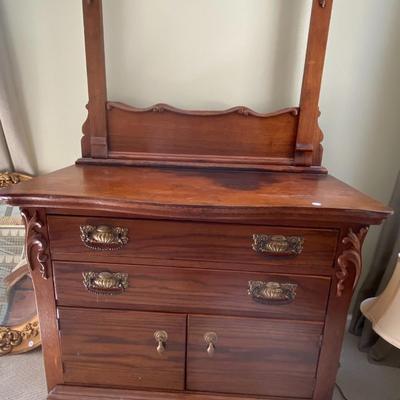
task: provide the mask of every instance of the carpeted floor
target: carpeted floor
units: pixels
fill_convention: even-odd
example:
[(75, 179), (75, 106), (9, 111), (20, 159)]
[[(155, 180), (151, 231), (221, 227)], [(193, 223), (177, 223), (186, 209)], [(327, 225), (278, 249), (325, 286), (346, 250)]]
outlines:
[[(346, 335), (342, 357), (341, 366), (338, 376), (338, 382), (349, 400), (400, 400), (400, 369), (395, 369), (373, 365), (368, 363), (365, 355), (357, 350), (357, 338), (351, 335)], [(46, 392), (43, 367), (40, 351), (35, 351), (24, 355), (14, 356), (8, 356), (0, 358), (0, 400), (46, 400)], [(333, 400), (342, 400), (341, 396), (336, 392)]]
[(47, 391), (45, 386), (43, 362), (42, 361), (42, 355), (40, 350), (34, 350), (32, 352), (20, 355), (6, 356), (0, 358), (0, 400), (45, 400)]

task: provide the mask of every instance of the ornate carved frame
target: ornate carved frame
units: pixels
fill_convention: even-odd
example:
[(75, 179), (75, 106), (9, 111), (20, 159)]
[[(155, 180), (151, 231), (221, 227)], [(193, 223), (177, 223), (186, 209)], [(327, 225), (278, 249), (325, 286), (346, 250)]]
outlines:
[[(0, 326), (0, 356), (11, 354), (17, 354), (26, 352), (34, 349), (41, 345), (41, 338), (38, 318), (37, 314), (22, 323), (14, 326)], [(31, 179), (32, 178), (28, 175), (18, 173), (2, 172), (0, 175), (0, 187), (6, 187), (24, 181)], [(6, 285), (10, 288), (25, 276), (30, 274), (29, 267), (25, 264), (14, 271), (6, 277)]]
[[(312, 0), (312, 8), (302, 88), (299, 106), (268, 114), (260, 114), (243, 107), (236, 107), (228, 110), (217, 112), (179, 110), (168, 105), (158, 104), (144, 109), (140, 109), (119, 103), (107, 101), (106, 76), (103, 30), (102, 0), (83, 0), (83, 5), (89, 100), (88, 105), (88, 118), (83, 127), (82, 156), (78, 163), (137, 165), (172, 165), (247, 168), (270, 170), (326, 173), (325, 168), (321, 167), (323, 135), (318, 125), (319, 109), (318, 104), (333, 0)], [(281, 146), (277, 145), (277, 136), (285, 143)], [(241, 139), (240, 134), (245, 130), (246, 140)], [(245, 146), (251, 142), (257, 143), (253, 148)], [(192, 143), (194, 137), (197, 141), (197, 147)], [(161, 142), (167, 143), (164, 147)], [(209, 136), (205, 136), (211, 130)]]
[[(37, 314), (28, 319), (24, 322), (17, 325), (7, 326), (0, 326), (0, 357), (9, 354), (20, 354), (34, 349), (41, 345), (41, 340), (39, 323)], [(26, 263), (6, 277), (6, 285), (10, 288), (27, 275), (29, 275), (29, 269)]]
[(27, 352), (33, 350), (41, 345), (39, 324), (38, 317), (36, 316), (26, 323), (10, 327), (0, 327), (0, 357), (9, 354), (18, 354)]
[(4, 172), (0, 172), (0, 188), (6, 187), (13, 184), (17, 184), (17, 183), (31, 179), (32, 178), (28, 175), (23, 174), (19, 173)]

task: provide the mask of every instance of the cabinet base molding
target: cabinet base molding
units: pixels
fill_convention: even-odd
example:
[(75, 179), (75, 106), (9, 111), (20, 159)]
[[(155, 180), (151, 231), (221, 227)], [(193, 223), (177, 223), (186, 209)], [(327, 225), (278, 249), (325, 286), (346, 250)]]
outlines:
[[(202, 393), (161, 392), (145, 391), (126, 390), (114, 389), (96, 388), (73, 386), (57, 385), (50, 393), (47, 398), (49, 400), (117, 400), (262, 400), (278, 400), (276, 397), (254, 397), (217, 395)], [(292, 398), (291, 396), (290, 400), (305, 400), (298, 398)], [(279, 398), (279, 400), (283, 400), (283, 398)]]

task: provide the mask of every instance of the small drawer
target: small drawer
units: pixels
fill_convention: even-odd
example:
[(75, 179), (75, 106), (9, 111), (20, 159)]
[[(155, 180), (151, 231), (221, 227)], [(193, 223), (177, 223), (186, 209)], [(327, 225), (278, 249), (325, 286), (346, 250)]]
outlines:
[(112, 310), (94, 310), (67, 308), (59, 308), (61, 348), (65, 383), (111, 387), (144, 388), (153, 388), (179, 390), (183, 390), (185, 377), (186, 315), (162, 314)]
[(337, 241), (337, 230), (250, 225), (221, 224), (166, 221), (80, 217), (49, 216), (48, 220), (52, 260), (101, 261), (109, 260), (114, 263), (138, 263), (151, 259), (165, 261), (177, 260), (226, 263), (239, 263), (266, 266), (284, 266), (290, 268), (296, 273), (300, 268), (312, 272), (312, 268), (320, 268), (332, 267)]
[(223, 271), (200, 269), (192, 269), (130, 265), (85, 264), (68, 262), (53, 262), (57, 303), (63, 306), (79, 306), (99, 308), (112, 308), (157, 311), (255, 316), (260, 317), (323, 321), (330, 287), (330, 278), (309, 276)]

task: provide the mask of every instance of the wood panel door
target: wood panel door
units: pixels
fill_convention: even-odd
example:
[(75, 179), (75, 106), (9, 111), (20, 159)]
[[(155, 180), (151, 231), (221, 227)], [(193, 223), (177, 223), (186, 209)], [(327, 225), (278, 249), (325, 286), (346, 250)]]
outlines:
[[(77, 384), (125, 388), (160, 388), (178, 390), (184, 390), (185, 361), (186, 315), (133, 312), (129, 311), (101, 310), (91, 310), (68, 308), (59, 308), (62, 357), (64, 368), (64, 381), (68, 384)], [(155, 332), (162, 333), (156, 337)]]
[(323, 323), (255, 319), (251, 318), (196, 316), (190, 315), (188, 323), (187, 374), (187, 390), (199, 391), (259, 395), (268, 396), (306, 398), (312, 398), (315, 384), (316, 370), (319, 353)]

